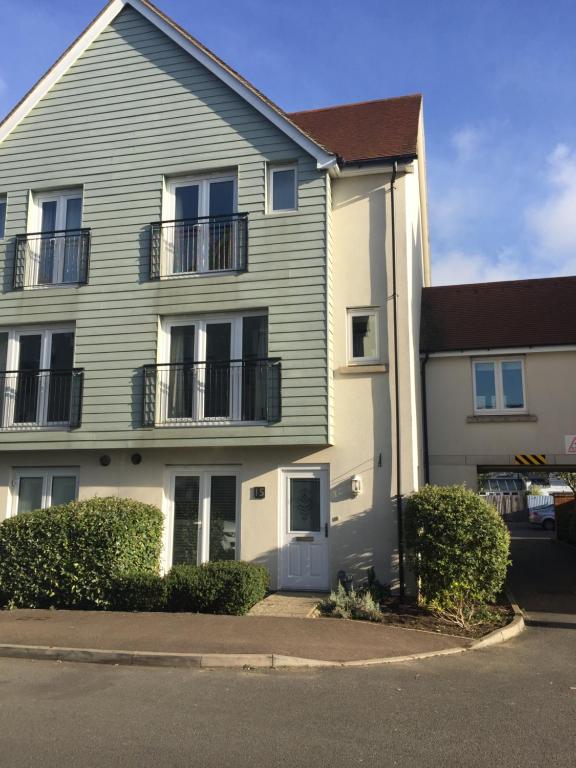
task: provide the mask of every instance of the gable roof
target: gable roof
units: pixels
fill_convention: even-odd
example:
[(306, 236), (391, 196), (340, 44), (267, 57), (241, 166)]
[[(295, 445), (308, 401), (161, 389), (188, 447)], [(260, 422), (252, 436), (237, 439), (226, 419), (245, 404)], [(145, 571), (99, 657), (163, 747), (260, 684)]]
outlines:
[(98, 36), (119, 14), (126, 6), (130, 6), (163, 32), (236, 92), (300, 146), (317, 160), (318, 168), (329, 168), (337, 162), (334, 155), (297, 125), (286, 113), (223, 61), (147, 0), (110, 0), (100, 13), (5, 118), (0, 125), (0, 142), (12, 131), (74, 63)]
[(576, 276), (567, 277), (459, 285), (424, 288), (422, 296), (421, 331), (420, 351), (431, 353), (437, 352), (524, 347), (550, 346), (576, 344)]
[(307, 111), (289, 113), (289, 117), (303, 130), (337, 155), (346, 163), (416, 156), (422, 96), (418, 94), (406, 96), (337, 106)]

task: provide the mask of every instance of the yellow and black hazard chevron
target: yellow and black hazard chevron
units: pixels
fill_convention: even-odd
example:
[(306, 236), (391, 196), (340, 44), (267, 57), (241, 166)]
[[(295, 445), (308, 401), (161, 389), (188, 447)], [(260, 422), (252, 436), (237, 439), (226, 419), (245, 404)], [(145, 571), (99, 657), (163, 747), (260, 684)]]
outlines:
[(547, 460), (545, 454), (516, 454), (515, 457), (514, 464), (519, 465), (529, 466), (534, 465), (547, 465)]

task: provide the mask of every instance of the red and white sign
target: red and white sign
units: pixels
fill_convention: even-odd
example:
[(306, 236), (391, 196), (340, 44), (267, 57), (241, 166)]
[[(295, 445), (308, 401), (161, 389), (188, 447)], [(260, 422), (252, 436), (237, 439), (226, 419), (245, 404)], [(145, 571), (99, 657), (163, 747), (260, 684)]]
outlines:
[(576, 435), (565, 435), (565, 450), (566, 454), (576, 454)]

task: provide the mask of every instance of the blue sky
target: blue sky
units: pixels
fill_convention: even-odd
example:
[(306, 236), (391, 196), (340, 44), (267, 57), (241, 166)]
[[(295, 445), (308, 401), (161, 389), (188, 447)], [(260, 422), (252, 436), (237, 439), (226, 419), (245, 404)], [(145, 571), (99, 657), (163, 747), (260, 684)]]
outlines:
[[(576, 91), (573, 82), (576, 70), (576, 3), (572, 0), (356, 0), (219, 0), (158, 0), (160, 7), (288, 111), (419, 92), (424, 94), (434, 284), (576, 274)], [(0, 20), (10, 31), (0, 46), (0, 113), (5, 114), (102, 7), (102, 0), (0, 0)]]

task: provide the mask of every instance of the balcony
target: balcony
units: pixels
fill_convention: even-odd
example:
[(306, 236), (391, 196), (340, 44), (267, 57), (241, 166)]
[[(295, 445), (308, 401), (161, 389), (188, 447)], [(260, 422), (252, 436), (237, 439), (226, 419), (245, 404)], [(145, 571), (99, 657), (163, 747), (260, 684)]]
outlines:
[(217, 362), (199, 362), (144, 366), (143, 426), (174, 426), (240, 424), (266, 424), (278, 422), (281, 417), (281, 362), (277, 359), (237, 360)]
[(79, 229), (17, 235), (14, 265), (13, 282), (14, 289), (25, 289), (54, 286), (86, 284), (87, 280), (90, 249), (90, 229)]
[(71, 429), (77, 429), (81, 424), (81, 418), (84, 369), (72, 369), (70, 370), (29, 370), (0, 372), (0, 428), (6, 430)]
[(150, 279), (155, 280), (165, 277), (229, 271), (244, 271), (247, 265), (248, 215), (244, 213), (202, 217), (194, 219), (158, 222), (151, 224), (151, 242)]

